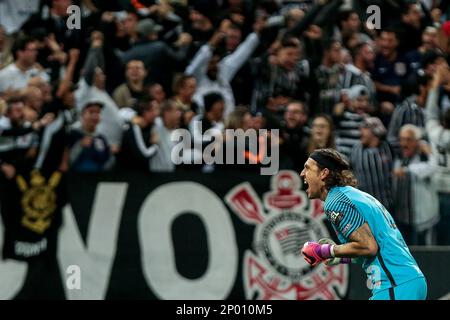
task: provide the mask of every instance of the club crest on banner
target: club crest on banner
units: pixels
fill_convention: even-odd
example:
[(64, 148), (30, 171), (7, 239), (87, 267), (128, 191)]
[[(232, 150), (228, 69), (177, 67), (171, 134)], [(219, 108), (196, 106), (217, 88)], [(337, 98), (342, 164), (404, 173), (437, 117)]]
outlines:
[(331, 237), (323, 221), (325, 216), (320, 200), (309, 200), (305, 192), (301, 190), (302, 183), (298, 174), (292, 171), (282, 171), (273, 176), (271, 182), (271, 191), (264, 193), (262, 203), (252, 186), (248, 182), (242, 183), (235, 187), (226, 195), (225, 200), (234, 213), (245, 223), (255, 225), (252, 250), (247, 250), (244, 255), (243, 276), (245, 294), (247, 299), (254, 299), (267, 300), (271, 299), (294, 300), (321, 299), (329, 300), (342, 299), (346, 294), (349, 281), (348, 277), (349, 269), (348, 265), (339, 265), (331, 267), (320, 264), (315, 267), (310, 266), (303, 258), (301, 254), (301, 248), (306, 241), (317, 241), (322, 238)]
[(22, 225), (35, 233), (42, 234), (51, 226), (52, 220), (52, 216), (57, 206), (57, 198), (55, 190), (57, 187), (61, 179), (61, 173), (57, 172), (54, 172), (47, 183), (44, 177), (37, 171), (31, 172), (30, 185), (28, 185), (24, 178), (20, 175), (17, 176), (16, 181), (20, 190), (23, 194), (21, 203), (24, 214), (21, 221)]

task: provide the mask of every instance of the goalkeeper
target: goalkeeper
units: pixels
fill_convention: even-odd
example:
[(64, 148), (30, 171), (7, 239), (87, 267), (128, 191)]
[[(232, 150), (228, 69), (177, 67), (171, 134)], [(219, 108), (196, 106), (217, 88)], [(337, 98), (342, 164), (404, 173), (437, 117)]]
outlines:
[(321, 149), (313, 152), (305, 163), (301, 176), (307, 185), (306, 193), (310, 199), (320, 198), (324, 202), (324, 211), (342, 244), (338, 245), (327, 239), (322, 239), (317, 242), (306, 242), (303, 247), (302, 253), (306, 261), (313, 266), (323, 262), (329, 265), (340, 263), (349, 263), (353, 260), (361, 262), (370, 281), (372, 292), (371, 300), (425, 300), (427, 293), (427, 286), (425, 278), (411, 254), (400, 232), (397, 228), (392, 217), (379, 201), (370, 195), (352, 187), (356, 184), (347, 161), (334, 149)]

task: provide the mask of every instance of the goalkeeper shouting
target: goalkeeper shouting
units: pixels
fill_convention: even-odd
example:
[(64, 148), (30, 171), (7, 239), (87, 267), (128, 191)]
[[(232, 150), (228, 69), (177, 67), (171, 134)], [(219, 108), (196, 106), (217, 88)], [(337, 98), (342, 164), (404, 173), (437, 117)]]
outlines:
[(321, 149), (313, 152), (305, 163), (301, 176), (307, 185), (306, 193), (310, 199), (320, 198), (324, 203), (324, 211), (342, 244), (338, 245), (327, 239), (322, 239), (317, 242), (306, 242), (303, 247), (302, 253), (306, 261), (314, 266), (322, 262), (327, 264), (348, 263), (355, 261), (361, 262), (371, 283), (372, 289), (371, 300), (425, 300), (427, 293), (427, 286), (425, 278), (411, 254), (400, 232), (397, 228), (392, 217), (379, 201), (370, 195), (355, 188), (356, 182), (350, 170), (349, 165), (339, 153), (332, 149)]

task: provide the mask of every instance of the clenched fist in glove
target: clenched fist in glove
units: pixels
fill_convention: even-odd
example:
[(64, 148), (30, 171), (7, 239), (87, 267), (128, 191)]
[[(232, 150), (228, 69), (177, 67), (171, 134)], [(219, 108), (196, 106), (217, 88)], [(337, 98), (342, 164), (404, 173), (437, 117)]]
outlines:
[(301, 251), (306, 261), (313, 266), (315, 266), (321, 262), (334, 257), (333, 246), (335, 245), (329, 244), (321, 244), (314, 242), (306, 242), (303, 247)]
[(352, 262), (352, 258), (340, 258), (334, 256), (334, 247), (335, 243), (332, 239), (323, 238), (318, 241), (318, 243), (314, 242), (306, 242), (303, 247), (302, 251), (301, 251), (306, 261), (311, 265), (315, 266), (321, 262), (324, 262), (328, 266), (333, 266), (339, 264), (348, 264)]

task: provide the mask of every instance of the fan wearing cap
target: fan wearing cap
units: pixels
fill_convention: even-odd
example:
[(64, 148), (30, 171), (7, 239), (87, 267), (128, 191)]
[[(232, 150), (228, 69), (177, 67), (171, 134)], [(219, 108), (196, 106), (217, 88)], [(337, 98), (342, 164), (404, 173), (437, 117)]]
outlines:
[(387, 131), (380, 119), (376, 117), (371, 117), (365, 119), (360, 131), (361, 135), (360, 141), (354, 145), (350, 159), (355, 175), (359, 182), (360, 189), (371, 194), (383, 204), (386, 208), (391, 209), (393, 202), (391, 188), (391, 174), (393, 166), (393, 152), (391, 146), (385, 139)]
[(144, 62), (145, 68), (149, 72), (146, 78), (147, 82), (157, 82), (162, 84), (165, 90), (170, 90), (172, 80), (175, 69), (181, 67), (188, 53), (189, 46), (192, 40), (191, 36), (185, 33), (181, 33), (178, 40), (174, 45), (177, 49), (175, 50), (165, 42), (159, 40), (159, 34), (163, 31), (163, 27), (150, 18), (147, 18), (140, 21), (137, 26), (137, 31), (140, 40), (132, 48), (125, 52), (122, 61), (125, 64), (133, 60), (139, 60)]
[(404, 241), (402, 235), (396, 226), (392, 217), (383, 205), (371, 195), (355, 188), (356, 182), (350, 170), (350, 166), (340, 153), (333, 149), (320, 149), (313, 152), (305, 163), (304, 168), (300, 175), (307, 186), (306, 192), (309, 199), (321, 199), (324, 203), (324, 209), (326, 216), (336, 233), (341, 244), (337, 245), (330, 239), (322, 239), (317, 242), (311, 241), (305, 243), (301, 251), (306, 261), (314, 267), (323, 262), (329, 265), (354, 262), (361, 263), (367, 274), (372, 290), (371, 300), (422, 300), (426, 298), (427, 292), (427, 287), (425, 279)]
[(100, 117), (103, 106), (103, 104), (99, 102), (88, 102), (83, 106), (81, 113), (81, 122), (79, 128), (73, 128), (69, 134), (70, 164), (71, 170), (82, 172), (98, 172), (104, 170), (105, 166), (111, 155), (109, 146), (105, 137), (102, 135), (96, 132), (97, 127), (100, 122)]
[(336, 125), (336, 149), (348, 158), (350, 157), (353, 146), (359, 141), (361, 135), (360, 130), (364, 120), (373, 109), (369, 101), (369, 91), (364, 85), (355, 85), (348, 89), (344, 90), (344, 96), (348, 99), (344, 99), (344, 102), (336, 105), (334, 109), (334, 121)]

